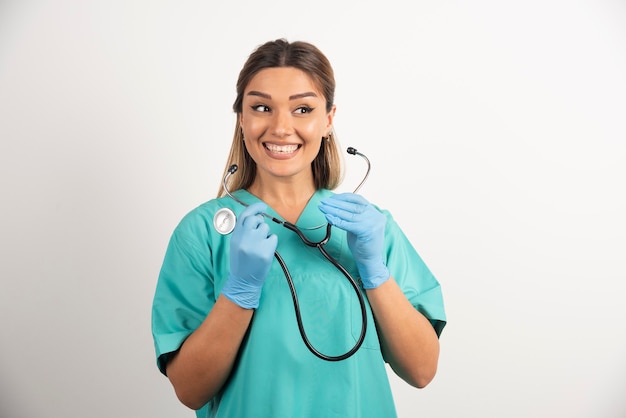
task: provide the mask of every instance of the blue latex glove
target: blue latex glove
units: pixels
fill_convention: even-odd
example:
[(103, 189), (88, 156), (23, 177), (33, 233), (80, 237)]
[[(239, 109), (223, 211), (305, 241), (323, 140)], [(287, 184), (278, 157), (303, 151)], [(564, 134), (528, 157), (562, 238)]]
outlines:
[(269, 233), (270, 228), (261, 214), (267, 207), (264, 203), (260, 202), (249, 206), (239, 215), (230, 240), (230, 271), (229, 276), (222, 290), (222, 294), (241, 307), (248, 309), (258, 308), (262, 287), (270, 269), (277, 244), (277, 236)]
[(388, 280), (391, 275), (383, 260), (384, 236), (386, 217), (361, 196), (353, 193), (342, 193), (321, 200), (319, 208), (324, 214), (329, 223), (347, 232), (347, 241), (354, 258), (365, 289), (371, 289), (376, 288)]

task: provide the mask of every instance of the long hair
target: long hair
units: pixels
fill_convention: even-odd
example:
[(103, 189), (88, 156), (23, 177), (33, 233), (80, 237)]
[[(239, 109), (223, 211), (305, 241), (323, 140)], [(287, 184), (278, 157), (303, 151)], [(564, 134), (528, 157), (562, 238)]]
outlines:
[[(318, 48), (311, 44), (303, 41), (289, 42), (283, 38), (278, 40), (266, 42), (253, 51), (240, 71), (236, 87), (237, 96), (233, 105), (233, 110), (238, 116), (241, 114), (244, 91), (252, 78), (263, 69), (281, 67), (293, 67), (305, 72), (313, 81), (316, 86), (323, 94), (326, 101), (326, 112), (331, 112), (334, 103), (335, 85), (334, 72), (330, 63), (326, 57)], [(331, 129), (329, 136), (323, 139), (318, 154), (312, 163), (312, 167), (315, 189), (334, 189), (340, 184), (343, 177), (342, 157), (334, 130)], [(224, 177), (232, 164), (237, 164), (238, 171), (229, 178), (229, 189), (233, 191), (250, 187), (256, 176), (256, 164), (247, 151), (243, 139), (243, 134), (239, 117), (237, 117), (233, 138), (226, 166), (224, 170)], [(225, 191), (221, 182), (217, 197), (225, 196)]]

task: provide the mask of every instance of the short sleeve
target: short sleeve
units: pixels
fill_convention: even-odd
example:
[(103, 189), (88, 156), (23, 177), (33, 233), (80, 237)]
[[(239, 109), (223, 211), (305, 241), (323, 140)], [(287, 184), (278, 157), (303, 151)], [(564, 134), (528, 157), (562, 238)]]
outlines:
[(191, 216), (186, 216), (173, 233), (167, 248), (155, 291), (152, 310), (152, 331), (159, 370), (165, 375), (168, 358), (178, 350), (187, 337), (199, 327), (214, 305), (216, 298), (211, 263), (211, 251), (202, 231), (207, 231), (203, 223)]
[(387, 217), (387, 223), (385, 235), (386, 249), (386, 262), (391, 275), (396, 281), (411, 304), (429, 320), (439, 337), (446, 324), (446, 317), (442, 292), (440, 284), (415, 249), (407, 237), (392, 217), (387, 211), (382, 211)]

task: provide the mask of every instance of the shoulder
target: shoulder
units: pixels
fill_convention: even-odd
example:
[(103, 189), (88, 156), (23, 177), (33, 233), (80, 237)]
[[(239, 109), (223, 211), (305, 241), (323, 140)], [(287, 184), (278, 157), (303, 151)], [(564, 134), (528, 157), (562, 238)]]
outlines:
[(394, 218), (390, 210), (383, 208), (375, 203), (371, 202), (370, 202), (372, 206), (386, 217), (388, 227), (391, 226), (395, 228), (399, 228), (399, 227)]
[(215, 198), (217, 199), (212, 199), (197, 206), (186, 213), (178, 224), (177, 229), (179, 229), (200, 224), (205, 224), (210, 221), (212, 222), (212, 219), (215, 213), (221, 206), (223, 198)]
[(234, 210), (236, 206), (236, 202), (231, 199), (226, 197), (222, 197), (209, 200), (199, 205), (188, 212), (184, 215), (174, 230), (174, 234), (182, 238), (188, 239), (198, 239), (205, 241), (213, 228), (214, 220), (216, 213), (221, 209), (226, 207)]

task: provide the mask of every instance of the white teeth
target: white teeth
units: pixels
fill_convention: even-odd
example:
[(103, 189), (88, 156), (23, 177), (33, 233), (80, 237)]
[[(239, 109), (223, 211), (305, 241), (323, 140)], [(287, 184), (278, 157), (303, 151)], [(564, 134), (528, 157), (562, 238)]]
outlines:
[(298, 148), (298, 145), (288, 145), (278, 146), (280, 145), (265, 143), (265, 147), (269, 150), (276, 153), (291, 153), (295, 152)]

